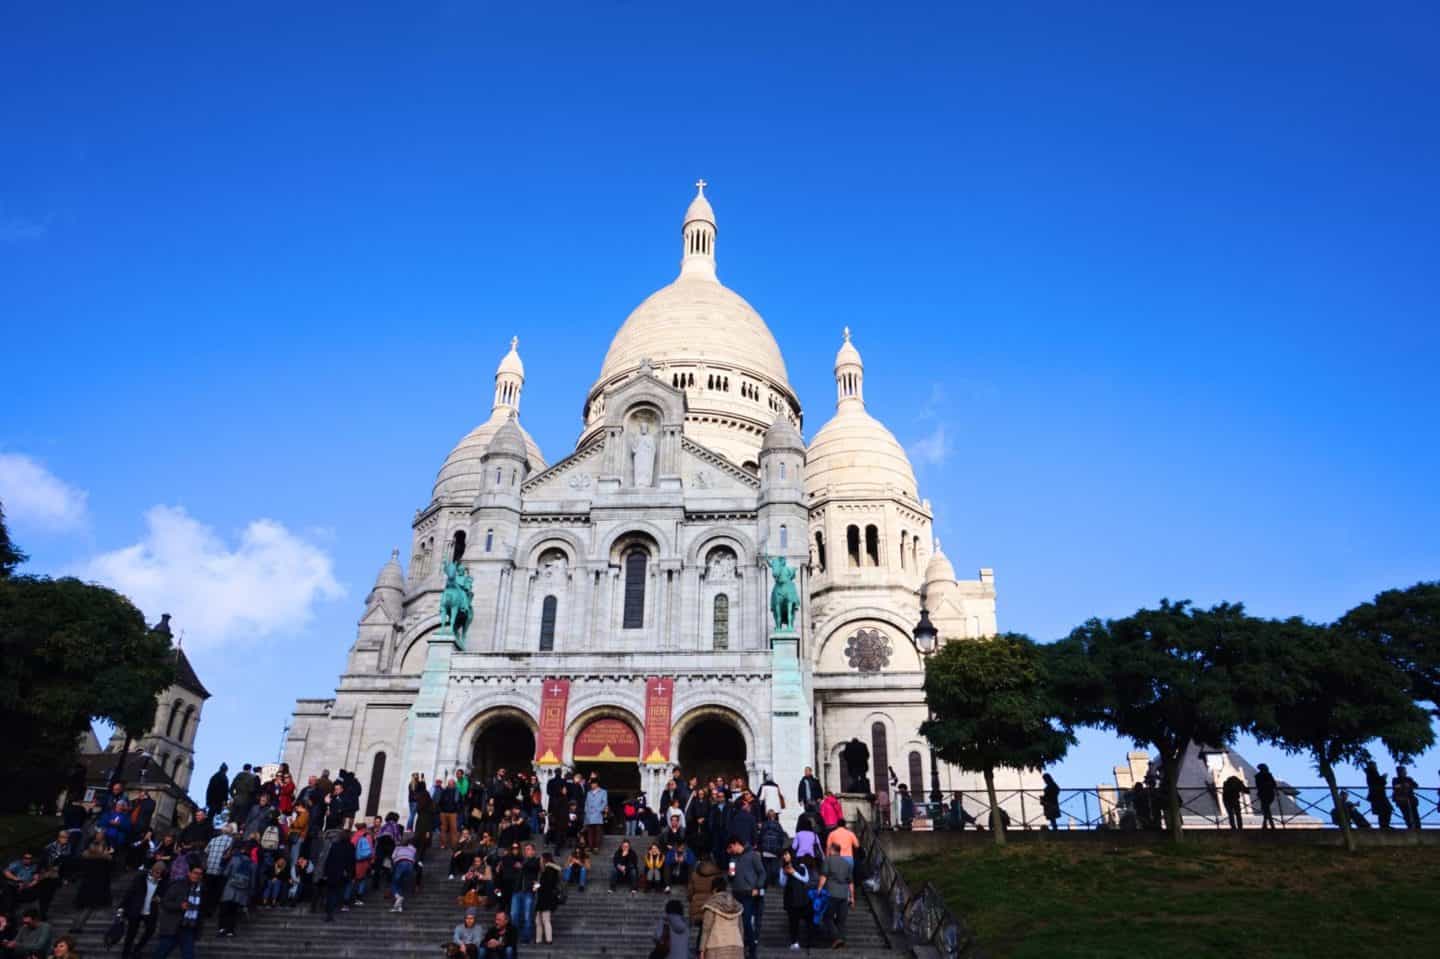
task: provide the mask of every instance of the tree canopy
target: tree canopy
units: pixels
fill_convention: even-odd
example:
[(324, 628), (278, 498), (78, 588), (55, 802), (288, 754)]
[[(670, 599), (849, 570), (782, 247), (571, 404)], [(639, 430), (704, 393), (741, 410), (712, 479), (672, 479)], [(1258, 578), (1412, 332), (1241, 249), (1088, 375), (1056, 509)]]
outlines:
[(1380, 647), (1388, 660), (1402, 672), (1408, 681), (1413, 699), (1429, 703), (1433, 714), (1440, 717), (1440, 582), (1421, 582), (1407, 589), (1393, 589), (1378, 594), (1373, 601), (1352, 608), (1336, 625), (1340, 630), (1361, 636)]
[(54, 799), (75, 759), (81, 737), (93, 719), (104, 719), (122, 728), (142, 733), (153, 721), (157, 695), (174, 681), (174, 652), (166, 635), (149, 630), (141, 613), (126, 598), (113, 590), (71, 578), (55, 579), (12, 575), (0, 580), (0, 726), (8, 738), (8, 748), (0, 751), (1, 807), (11, 811)]
[(4, 505), (0, 502), (0, 580), (10, 577), (16, 568), (26, 560), (27, 556), (12, 543), (5, 520)]
[(1384, 647), (1367, 634), (1342, 627), (1317, 625), (1295, 618), (1271, 623), (1251, 646), (1244, 675), (1245, 699), (1254, 705), (1249, 729), (1263, 742), (1271, 743), (1288, 753), (1310, 755), (1329, 789), (1348, 848), (1355, 848), (1348, 816), (1337, 789), (1335, 766), (1343, 762), (1361, 765), (1372, 757), (1368, 745), (1378, 739), (1401, 763), (1434, 742), (1429, 713), (1414, 702), (1402, 671), (1387, 659)]
[(1053, 671), (1068, 723), (1105, 727), (1141, 746), (1151, 746), (1161, 755), (1172, 836), (1180, 836), (1181, 822), (1178, 780), (1181, 761), (1191, 744), (1227, 746), (1244, 720), (1234, 667), (1243, 660), (1249, 640), (1260, 628), (1260, 621), (1246, 615), (1242, 605), (1223, 603), (1206, 610), (1195, 609), (1190, 602), (1162, 600), (1157, 609), (1141, 609), (1131, 616), (1103, 621), (1092, 619), (1055, 644)]
[(958, 640), (947, 643), (926, 662), (925, 693), (933, 715), (920, 729), (940, 758), (965, 770), (984, 774), (992, 815), (992, 827), (997, 843), (1005, 841), (998, 814), (993, 774), (996, 767), (1039, 768), (1060, 760), (1075, 740), (1073, 734), (1058, 722), (1059, 705), (1049, 675), (1045, 650), (1027, 636), (1008, 632), (986, 640)]

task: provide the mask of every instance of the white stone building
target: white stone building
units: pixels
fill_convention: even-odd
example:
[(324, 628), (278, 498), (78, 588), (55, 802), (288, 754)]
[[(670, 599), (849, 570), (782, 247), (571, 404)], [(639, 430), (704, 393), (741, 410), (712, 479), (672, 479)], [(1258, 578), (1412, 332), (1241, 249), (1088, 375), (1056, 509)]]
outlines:
[[(616, 334), (585, 404), (576, 450), (549, 466), (518, 418), (525, 373), (514, 341), (496, 371), (493, 410), (445, 457), (428, 503), (414, 514), (407, 572), (397, 551), (380, 571), (333, 697), (297, 701), (285, 757), (298, 776), (353, 768), (366, 789), (366, 810), (401, 809), (410, 773), (433, 776), (458, 767), (598, 768), (614, 794), (642, 785), (653, 791), (675, 763), (698, 774), (771, 772), (790, 796), (806, 764), (837, 792), (851, 786), (840, 752), (855, 738), (871, 749), (871, 776), (888, 765), (915, 790), (931, 788), (928, 753), (917, 729), (925, 718), (922, 659), (910, 635), (924, 603), (945, 641), (985, 637), (997, 631), (993, 574), (960, 582), (932, 536), (932, 515), (902, 446), (865, 408), (862, 359), (847, 330), (835, 360), (836, 412), (805, 445), (801, 412), (779, 347), (759, 313), (716, 277), (716, 219), (701, 185), (683, 220), (681, 275), (638, 305)], [(438, 626), (444, 562), (460, 559), (474, 579), (474, 616), (463, 651)], [(769, 602), (773, 555), (795, 565), (802, 606), (797, 636), (772, 638)], [(979, 788), (977, 778), (941, 768), (942, 789)], [(1002, 789), (1019, 785), (1018, 775), (1000, 775)]]

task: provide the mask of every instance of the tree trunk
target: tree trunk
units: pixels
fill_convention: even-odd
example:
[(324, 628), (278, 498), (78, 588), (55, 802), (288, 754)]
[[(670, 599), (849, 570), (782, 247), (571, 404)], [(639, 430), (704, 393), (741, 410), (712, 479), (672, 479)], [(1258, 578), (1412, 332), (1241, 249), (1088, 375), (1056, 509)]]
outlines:
[(1183, 834), (1183, 826), (1178, 788), (1178, 778), (1180, 770), (1181, 759), (1186, 749), (1181, 747), (1178, 754), (1174, 756), (1162, 752), (1162, 761), (1165, 773), (1166, 785), (1166, 800), (1169, 823), (1169, 832), (1173, 841), (1180, 841)]
[(993, 768), (987, 767), (983, 774), (990, 806), (990, 822), (995, 844), (1003, 846), (1006, 842), (1005, 833), (995, 790), (993, 772)]
[(1338, 811), (1338, 817), (1345, 847), (1348, 852), (1356, 852), (1356, 846), (1349, 819), (1348, 810), (1341, 801), (1333, 769), (1329, 763), (1321, 758), (1318, 763), (1321, 774), (1327, 785), (1332, 798), (1333, 808)]
[(123, 772), (125, 763), (132, 744), (132, 736), (127, 728), (119, 761), (113, 771), (108, 785), (112, 785), (123, 778)]

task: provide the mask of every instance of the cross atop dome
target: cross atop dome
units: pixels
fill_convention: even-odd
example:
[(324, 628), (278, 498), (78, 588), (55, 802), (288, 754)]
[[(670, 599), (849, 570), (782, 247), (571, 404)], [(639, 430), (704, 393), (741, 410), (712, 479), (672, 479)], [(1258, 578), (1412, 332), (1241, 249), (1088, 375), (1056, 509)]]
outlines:
[(714, 244), (717, 230), (714, 212), (703, 190), (709, 183), (700, 177), (695, 183), (697, 192), (686, 211), (683, 227), (683, 250), (681, 276), (692, 275), (712, 280), (716, 279)]

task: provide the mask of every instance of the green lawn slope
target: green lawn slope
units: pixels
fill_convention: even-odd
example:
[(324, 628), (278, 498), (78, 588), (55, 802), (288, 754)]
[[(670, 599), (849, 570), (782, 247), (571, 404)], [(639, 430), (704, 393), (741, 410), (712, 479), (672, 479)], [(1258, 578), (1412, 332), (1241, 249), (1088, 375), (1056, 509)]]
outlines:
[(1365, 848), (1353, 855), (1329, 846), (1255, 844), (1219, 847), (1198, 843), (1117, 846), (1061, 843), (1014, 844), (1003, 850), (974, 843), (904, 861), (899, 867), (913, 889), (928, 880), (942, 892), (949, 907), (972, 926), (991, 957), (1115, 957), (1120, 956), (1279, 957), (1440, 956), (1440, 846)]

